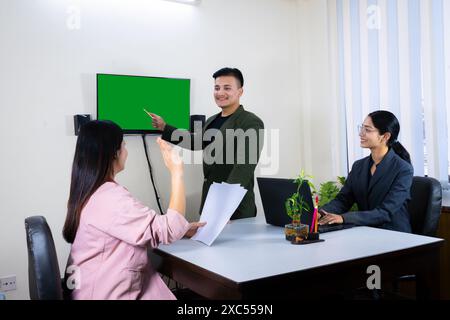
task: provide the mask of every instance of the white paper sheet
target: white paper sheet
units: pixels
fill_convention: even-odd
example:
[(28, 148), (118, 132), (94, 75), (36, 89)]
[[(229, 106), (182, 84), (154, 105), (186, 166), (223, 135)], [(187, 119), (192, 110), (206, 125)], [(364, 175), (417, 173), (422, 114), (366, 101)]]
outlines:
[(200, 228), (197, 232), (191, 239), (202, 242), (209, 246), (210, 246), (221, 232), (239, 205), (245, 195), (247, 190), (238, 184), (218, 183), (213, 183), (210, 187), (204, 204), (200, 219), (201, 222), (207, 221), (207, 223), (204, 227)]

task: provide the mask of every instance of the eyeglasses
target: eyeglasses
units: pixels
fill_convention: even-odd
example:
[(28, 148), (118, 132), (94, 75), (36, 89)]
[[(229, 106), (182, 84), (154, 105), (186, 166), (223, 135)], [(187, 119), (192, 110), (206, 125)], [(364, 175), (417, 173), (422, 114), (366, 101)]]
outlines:
[(362, 125), (357, 125), (357, 129), (359, 134), (364, 135), (374, 132), (378, 131), (376, 130), (378, 129), (369, 129)]

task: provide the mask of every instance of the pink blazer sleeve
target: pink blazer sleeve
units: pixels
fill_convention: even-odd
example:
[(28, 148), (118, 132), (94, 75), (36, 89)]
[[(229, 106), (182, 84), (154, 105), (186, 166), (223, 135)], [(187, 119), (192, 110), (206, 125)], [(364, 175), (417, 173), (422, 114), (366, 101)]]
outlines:
[(110, 221), (107, 224), (99, 223), (105, 227), (103, 231), (111, 236), (119, 239), (132, 245), (157, 247), (160, 243), (167, 244), (171, 243), (183, 237), (189, 227), (189, 223), (181, 214), (174, 210), (169, 209), (165, 215), (159, 215), (153, 210), (145, 206), (131, 195), (124, 187), (118, 185), (113, 191), (111, 202), (109, 204), (111, 209), (109, 213), (111, 217), (103, 217)]

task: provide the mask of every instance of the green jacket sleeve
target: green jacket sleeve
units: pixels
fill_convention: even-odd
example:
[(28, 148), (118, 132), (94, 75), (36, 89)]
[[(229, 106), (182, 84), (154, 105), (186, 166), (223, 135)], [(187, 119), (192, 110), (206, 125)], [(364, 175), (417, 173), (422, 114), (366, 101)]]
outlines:
[(186, 149), (195, 150), (203, 150), (203, 145), (201, 139), (201, 134), (196, 132), (192, 133), (190, 131), (176, 128), (167, 124), (166, 125), (162, 133), (162, 139), (171, 143), (179, 146)]

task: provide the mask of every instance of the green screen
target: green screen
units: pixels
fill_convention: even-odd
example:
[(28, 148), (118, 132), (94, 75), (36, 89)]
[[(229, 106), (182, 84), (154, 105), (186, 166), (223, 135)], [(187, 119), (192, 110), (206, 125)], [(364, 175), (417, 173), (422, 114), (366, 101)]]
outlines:
[(190, 79), (184, 79), (162, 78), (152, 77), (134, 76), (101, 74), (97, 74), (97, 120), (110, 120), (116, 122), (126, 133), (135, 133), (156, 132), (157, 130), (151, 124), (151, 118), (144, 112), (144, 108), (148, 111), (163, 117), (164, 121), (169, 124), (178, 128), (189, 129), (190, 105)]

